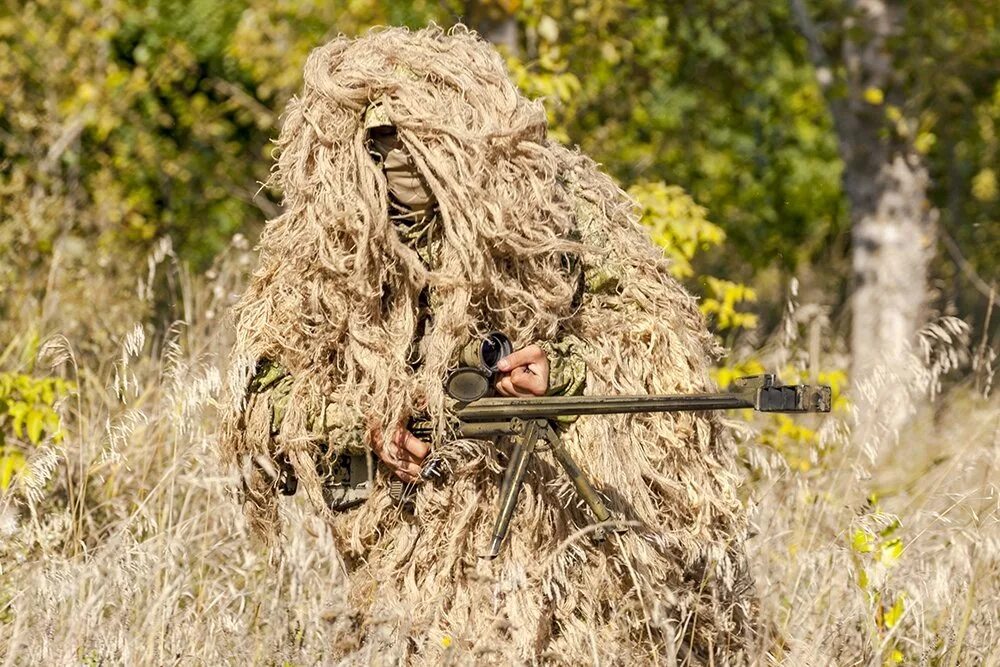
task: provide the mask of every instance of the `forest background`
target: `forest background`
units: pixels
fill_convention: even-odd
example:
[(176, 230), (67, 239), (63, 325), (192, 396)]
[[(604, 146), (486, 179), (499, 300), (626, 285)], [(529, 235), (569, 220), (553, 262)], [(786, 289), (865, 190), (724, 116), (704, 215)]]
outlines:
[[(785, 0), (649, 3), (632, 1), (240, 1), (5, 0), (0, 10), (0, 345), (0, 568), (0, 646), (8, 659), (164, 661), (164, 644), (206, 659), (239, 654), (305, 664), (323, 655), (322, 620), (331, 599), (294, 594), (334, 565), (306, 556), (326, 538), (317, 526), (296, 537), (314, 575), (287, 568), (273, 600), (256, 601), (253, 587), (270, 585), (264, 557), (244, 554), (241, 522), (227, 497), (211, 449), (219, 364), (227, 343), (224, 315), (254, 262), (251, 248), (265, 220), (280, 212), (280, 194), (266, 186), (282, 108), (297, 93), (307, 52), (341, 33), (355, 36), (374, 25), (468, 24), (500, 47), (521, 89), (545, 100), (553, 136), (593, 156), (641, 203), (643, 219), (729, 351), (716, 370), (721, 384), (735, 373), (777, 369), (786, 377), (833, 383), (838, 399), (835, 416), (825, 421), (762, 420), (738, 423), (747, 497), (758, 525), (754, 561), (768, 627), (758, 657), (780, 660), (816, 654), (837, 662), (969, 664), (1000, 660), (996, 470), (1000, 408), (990, 392), (1000, 335), (994, 304), (1000, 245), (1000, 4), (993, 1)], [(98, 629), (80, 621), (81, 607), (110, 620)], [(51, 630), (41, 642), (26, 639), (42, 625)], [(199, 619), (201, 635), (182, 621)]]

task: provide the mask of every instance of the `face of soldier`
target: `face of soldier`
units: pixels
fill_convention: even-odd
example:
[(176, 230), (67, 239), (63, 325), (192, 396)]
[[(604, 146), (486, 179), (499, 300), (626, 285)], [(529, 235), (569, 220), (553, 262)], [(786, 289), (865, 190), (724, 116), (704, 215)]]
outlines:
[(396, 204), (412, 214), (413, 219), (422, 219), (431, 213), (436, 204), (436, 200), (426, 180), (421, 173), (412, 157), (392, 127), (380, 127), (372, 129), (369, 135), (369, 143), (373, 156), (379, 156), (386, 179), (389, 193)]

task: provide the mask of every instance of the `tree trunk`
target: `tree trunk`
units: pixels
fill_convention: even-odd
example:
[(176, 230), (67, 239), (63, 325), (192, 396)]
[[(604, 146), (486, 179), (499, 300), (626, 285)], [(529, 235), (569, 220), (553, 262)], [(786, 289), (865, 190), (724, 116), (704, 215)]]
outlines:
[(480, 0), (468, 0), (465, 4), (465, 20), (472, 27), (485, 39), (495, 45), (505, 47), (508, 54), (515, 55), (519, 54), (519, 36), (517, 23), (514, 17), (512, 3), (503, 1), (487, 2)]
[[(885, 99), (902, 109), (902, 96), (894, 84), (897, 78), (887, 41), (897, 26), (898, 8), (891, 7), (885, 0), (858, 0), (856, 14), (845, 21), (844, 62), (847, 73), (848, 104), (835, 114), (841, 151), (845, 164), (844, 184), (851, 208), (854, 294), (852, 304), (852, 370), (855, 383), (868, 381), (878, 369), (901, 364), (923, 321), (933, 223), (927, 199), (928, 178), (925, 167), (905, 136), (900, 137), (896, 125), (886, 112)], [(863, 41), (852, 40), (851, 35), (856, 33)]]
[[(901, 112), (905, 100), (888, 42), (899, 26), (901, 7), (884, 0), (856, 0), (842, 22), (841, 57), (833, 59), (827, 55), (823, 41), (802, 0), (791, 0), (792, 12), (806, 41), (822, 87), (827, 95), (844, 164), (843, 186), (850, 205), (853, 279), (851, 352), (854, 398), (859, 410), (859, 433), (873, 434), (872, 427), (896, 431), (908, 412), (906, 392), (896, 380), (905, 380), (908, 352), (923, 322), (935, 218), (927, 200), (928, 176), (919, 154), (913, 149), (910, 139), (911, 130)], [(842, 73), (843, 94), (833, 95), (834, 72)]]
[(927, 287), (927, 268), (933, 224), (926, 206), (927, 174), (918, 159), (897, 153), (890, 161), (867, 173), (874, 174), (874, 186), (849, 186), (847, 192), (852, 208), (852, 262), (854, 285), (852, 305), (852, 371), (855, 382), (865, 382), (881, 368), (903, 363), (917, 331), (922, 323)]

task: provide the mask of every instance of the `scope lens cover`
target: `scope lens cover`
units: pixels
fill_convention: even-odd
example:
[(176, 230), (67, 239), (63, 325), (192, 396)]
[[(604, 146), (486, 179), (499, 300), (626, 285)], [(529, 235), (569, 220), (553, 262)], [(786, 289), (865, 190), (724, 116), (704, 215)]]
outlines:
[(489, 392), (490, 386), (489, 376), (481, 370), (467, 367), (457, 369), (450, 374), (446, 381), (446, 393), (453, 399), (463, 403), (469, 403), (483, 397)]

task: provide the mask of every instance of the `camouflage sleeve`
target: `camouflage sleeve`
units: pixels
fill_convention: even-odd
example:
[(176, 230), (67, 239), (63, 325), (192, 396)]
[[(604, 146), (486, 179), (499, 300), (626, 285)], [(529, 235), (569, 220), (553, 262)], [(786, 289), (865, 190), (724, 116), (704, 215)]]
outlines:
[[(538, 344), (544, 351), (549, 362), (549, 387), (545, 395), (552, 396), (571, 396), (582, 395), (585, 387), (586, 377), (586, 366), (581, 353), (582, 342), (574, 336), (567, 335), (557, 342), (544, 341)], [(576, 421), (577, 417), (573, 416), (563, 416), (556, 420), (564, 429)]]
[(248, 396), (252, 395), (258, 400), (265, 397), (269, 399), (271, 414), (271, 434), (275, 435), (279, 432), (289, 400), (292, 381), (291, 375), (276, 363), (266, 360), (261, 360), (248, 388)]
[[(576, 233), (579, 240), (586, 245), (596, 248), (609, 248), (610, 242), (603, 222), (605, 214), (601, 210), (599, 202), (595, 201), (590, 194), (582, 190), (571, 178), (566, 184), (572, 197), (576, 222)], [(618, 292), (625, 270), (621, 263), (606, 255), (582, 257), (583, 280), (587, 294), (602, 294), (613, 295)]]
[[(540, 342), (549, 360), (550, 374), (548, 395), (583, 395), (587, 370), (582, 353), (586, 342), (568, 334), (556, 342)], [(618, 294), (626, 269), (612, 254), (587, 253), (570, 261), (572, 269), (580, 273), (580, 286), (576, 298), (582, 302), (584, 294), (597, 296)], [(602, 221), (605, 216), (601, 209), (601, 203), (577, 183), (572, 174), (567, 174), (565, 184), (572, 198), (576, 224), (575, 239), (592, 248), (607, 248), (609, 244), (608, 234)]]
[(332, 403), (324, 402), (324, 414), (321, 421), (322, 431), (326, 436), (331, 451), (349, 454), (363, 454), (369, 451), (365, 436), (365, 431), (359, 419), (353, 419), (343, 415)]
[(586, 380), (586, 366), (581, 353), (581, 342), (575, 336), (566, 336), (557, 342), (543, 342), (539, 344), (549, 361), (549, 387), (546, 393), (550, 396), (573, 396), (582, 394)]
[[(310, 429), (326, 440), (331, 451), (350, 454), (359, 454), (367, 451), (363, 429), (356, 420), (345, 419), (331, 402), (324, 401), (320, 412), (310, 416)], [(293, 378), (289, 372), (279, 364), (266, 359), (261, 361), (248, 389), (248, 393), (269, 399), (271, 411), (271, 432), (272, 436), (279, 432), (290, 398)]]

